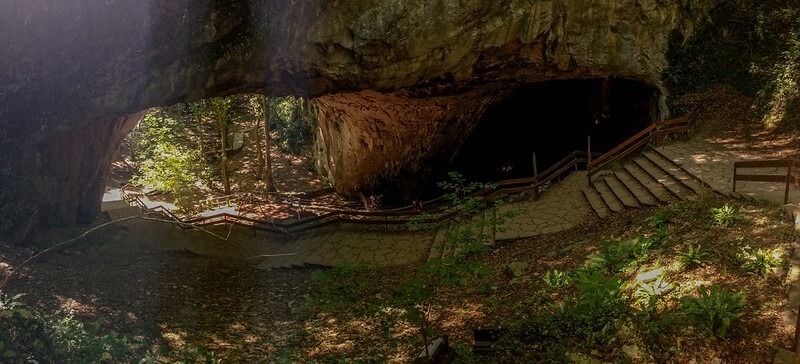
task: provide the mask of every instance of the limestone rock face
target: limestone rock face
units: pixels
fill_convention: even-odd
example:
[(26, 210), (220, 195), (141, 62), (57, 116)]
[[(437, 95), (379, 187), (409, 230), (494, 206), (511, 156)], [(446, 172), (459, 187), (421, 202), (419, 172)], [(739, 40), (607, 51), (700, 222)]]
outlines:
[(665, 54), (671, 39), (690, 34), (694, 26), (720, 0), (629, 0), (607, 1), (571, 0), (319, 0), (297, 1), (240, 0), (222, 2), (213, 0), (116, 0), (106, 1), (80, 0), (58, 1), (0, 2), (0, 181), (1, 217), (0, 231), (22, 231), (40, 223), (68, 224), (87, 219), (98, 209), (102, 192), (95, 184), (104, 178), (111, 152), (136, 120), (136, 113), (153, 106), (243, 92), (260, 92), (275, 96), (292, 94), (312, 97), (319, 117), (316, 154), (318, 167), (340, 191), (352, 193), (420, 172), (450, 158), (485, 110), (518, 86), (545, 80), (596, 77), (631, 78), (661, 89), (660, 76), (667, 64)]

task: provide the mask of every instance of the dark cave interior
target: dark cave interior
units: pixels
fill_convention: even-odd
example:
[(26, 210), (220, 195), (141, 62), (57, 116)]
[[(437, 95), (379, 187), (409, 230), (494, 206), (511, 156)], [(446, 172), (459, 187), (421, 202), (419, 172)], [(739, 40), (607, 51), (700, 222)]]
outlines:
[(533, 154), (536, 153), (538, 171), (542, 171), (577, 149), (585, 152), (590, 135), (592, 152), (606, 152), (646, 127), (655, 120), (657, 113), (658, 90), (639, 81), (623, 79), (572, 79), (541, 82), (520, 87), (508, 97), (492, 106), (482, 118), (450, 164), (448, 170), (461, 172), (470, 181), (495, 181), (533, 176)]

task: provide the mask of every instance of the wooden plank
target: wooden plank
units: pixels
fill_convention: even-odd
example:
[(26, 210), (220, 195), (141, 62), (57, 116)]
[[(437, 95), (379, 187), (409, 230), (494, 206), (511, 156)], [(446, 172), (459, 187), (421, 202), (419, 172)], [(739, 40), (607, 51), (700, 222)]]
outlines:
[(659, 124), (652, 124), (646, 128), (616, 147), (591, 162), (589, 168), (590, 170), (595, 168), (595, 166), (599, 165), (621, 151), (627, 149), (630, 145), (634, 144), (638, 144), (640, 139), (645, 138), (645, 140), (649, 140), (649, 133), (653, 131)]
[(766, 182), (786, 182), (787, 178), (786, 174), (782, 175), (750, 175), (741, 174), (734, 176), (735, 180), (740, 181)]
[(600, 170), (606, 165), (610, 163), (619, 158), (622, 158), (628, 155), (637, 150), (645, 145), (649, 142), (651, 138), (647, 138), (642, 140), (637, 143), (629, 148), (625, 151), (616, 156), (612, 159), (600, 164), (592, 162), (596, 165), (593, 166), (589, 165), (588, 177), (590, 177)]
[(664, 121), (657, 123), (661, 126), (670, 126), (675, 124), (679, 124), (686, 123), (686, 124), (690, 123), (689, 116), (687, 115), (682, 117), (681, 117)]
[(734, 168), (758, 168), (781, 167), (787, 167), (793, 161), (783, 159), (785, 160), (772, 160), (750, 161), (740, 161), (734, 162)]
[(546, 176), (556, 170), (560, 169), (562, 165), (569, 163), (576, 158), (578, 152), (574, 152), (569, 155), (563, 158), (553, 165), (540, 173), (539, 176)]
[(542, 181), (537, 185), (543, 185), (547, 183), (548, 183), (568, 170), (574, 167), (575, 161), (571, 163), (563, 166), (557, 171), (542, 179)]
[(677, 133), (684, 132), (688, 131), (688, 125), (684, 126), (672, 127), (671, 128), (661, 129), (655, 132), (654, 131), (654, 136), (658, 136)]

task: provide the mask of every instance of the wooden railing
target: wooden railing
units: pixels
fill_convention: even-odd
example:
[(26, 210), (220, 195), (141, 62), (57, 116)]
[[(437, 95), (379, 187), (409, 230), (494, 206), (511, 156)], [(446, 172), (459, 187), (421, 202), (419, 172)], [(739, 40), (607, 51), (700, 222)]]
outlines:
[[(800, 187), (800, 176), (795, 175), (798, 171), (798, 167), (800, 167), (800, 160), (782, 159), (784, 160), (739, 161), (734, 163), (733, 180), (733, 192), (736, 192), (737, 181), (770, 182), (779, 182), (785, 184), (784, 199), (784, 204), (788, 204), (790, 186)], [(778, 174), (740, 174), (738, 170), (745, 169), (752, 169), (754, 168), (786, 168), (786, 172)]]
[[(335, 224), (348, 223), (363, 225), (379, 225), (388, 226), (406, 224), (422, 213), (409, 206), (388, 210), (367, 211), (359, 210), (335, 210), (316, 216), (290, 221), (262, 220), (224, 212), (208, 216), (203, 216), (183, 219), (162, 206), (150, 207), (141, 199), (141, 194), (130, 193), (123, 187), (120, 192), (124, 200), (131, 204), (139, 207), (148, 213), (158, 213), (185, 229), (218, 225), (236, 225), (257, 230), (286, 234), (292, 234), (304, 232)], [(554, 180), (563, 178), (567, 174), (580, 169), (588, 164), (590, 159), (586, 151), (575, 151), (535, 177), (504, 180), (496, 183), (496, 188), (485, 188), (473, 193), (470, 197), (479, 198), (484, 204), (493, 201), (502, 195), (515, 194), (533, 189), (535, 197)], [(455, 213), (437, 211), (421, 224), (439, 222), (451, 218)], [(425, 202), (425, 206), (430, 206), (443, 199), (441, 197)]]
[(587, 176), (590, 181), (592, 176), (614, 161), (627, 156), (637, 150), (645, 146), (659, 136), (687, 131), (691, 123), (689, 115), (683, 117), (654, 123), (603, 155), (591, 161), (588, 166)]

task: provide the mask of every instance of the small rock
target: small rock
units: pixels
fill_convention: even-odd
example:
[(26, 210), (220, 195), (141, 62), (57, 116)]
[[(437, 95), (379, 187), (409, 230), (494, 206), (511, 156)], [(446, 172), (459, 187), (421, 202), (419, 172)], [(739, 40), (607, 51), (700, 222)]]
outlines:
[(601, 364), (601, 361), (591, 357), (589, 355), (581, 353), (567, 353), (566, 356), (572, 363), (577, 364)]
[(722, 364), (723, 362), (721, 358), (717, 357), (716, 357), (710, 361), (710, 364)]
[(630, 359), (635, 360), (639, 359), (640, 357), (640, 351), (637, 345), (622, 345), (622, 350)]
[(528, 264), (524, 262), (513, 262), (506, 265), (506, 272), (509, 277), (513, 279), (514, 278), (519, 278), (523, 276), (527, 273), (528, 268)]
[(661, 268), (657, 268), (655, 269), (641, 273), (636, 276), (636, 280), (642, 282), (648, 282), (652, 281), (656, 279), (664, 274), (664, 270)]

